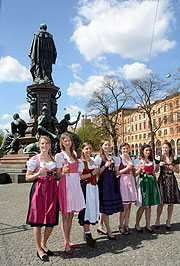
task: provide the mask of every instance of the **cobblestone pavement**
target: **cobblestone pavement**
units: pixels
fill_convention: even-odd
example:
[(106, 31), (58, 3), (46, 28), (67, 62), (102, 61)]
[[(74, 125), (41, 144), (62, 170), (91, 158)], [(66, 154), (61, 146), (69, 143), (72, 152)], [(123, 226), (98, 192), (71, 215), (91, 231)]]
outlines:
[[(133, 228), (133, 234), (128, 236), (119, 234), (117, 230), (119, 223), (119, 214), (115, 214), (110, 217), (110, 221), (112, 229), (117, 237), (115, 241), (108, 240), (106, 236), (99, 236), (96, 231), (96, 226), (91, 227), (92, 234), (97, 239), (97, 248), (88, 248), (83, 240), (82, 233), (82, 229), (79, 225), (77, 219), (77, 215), (74, 216), (71, 238), (74, 243), (80, 243), (80, 249), (73, 249), (73, 255), (67, 256), (63, 250), (63, 241), (60, 226), (56, 226), (49, 240), (48, 247), (55, 252), (55, 256), (50, 257), (50, 262), (46, 262), (46, 265), (108, 265), (119, 265), (124, 266), (128, 265), (139, 266), (148, 265), (164, 266), (166, 265), (171, 266), (180, 265), (180, 205), (175, 205), (172, 221), (172, 229), (169, 233), (165, 228), (166, 214), (166, 209), (165, 207), (161, 218), (162, 224), (160, 229), (155, 231), (155, 234), (152, 235), (145, 231), (141, 234), (134, 230), (136, 207), (132, 205), (132, 211), (130, 221), (130, 227)], [(37, 258), (35, 248), (32, 229), (25, 224), (28, 205), (29, 192), (31, 184), (26, 183), (24, 184), (12, 184), (0, 185), (0, 265), (4, 266), (39, 265), (45, 264)], [(152, 225), (155, 221), (156, 207), (152, 207)], [(142, 221), (142, 226), (145, 225), (144, 215)]]

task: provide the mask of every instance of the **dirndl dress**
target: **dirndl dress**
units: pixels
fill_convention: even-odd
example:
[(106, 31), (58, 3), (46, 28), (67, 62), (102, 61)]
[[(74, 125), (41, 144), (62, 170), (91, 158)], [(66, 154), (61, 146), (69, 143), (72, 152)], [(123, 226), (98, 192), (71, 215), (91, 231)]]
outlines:
[[(104, 171), (101, 174), (98, 180), (99, 193), (100, 209), (100, 213), (103, 213), (107, 215), (111, 215), (118, 212), (122, 212), (124, 211), (122, 203), (122, 200), (117, 180), (115, 173), (114, 166), (114, 160), (112, 157), (112, 166), (109, 170), (107, 166)], [(95, 164), (100, 165), (100, 167), (104, 166), (105, 163), (100, 156), (97, 155), (95, 159)]]
[[(46, 163), (47, 169), (47, 175), (45, 176), (41, 175), (33, 182), (30, 193), (29, 204), (29, 208), (26, 223), (32, 226), (37, 227), (35, 226), (42, 227), (40, 226), (52, 227), (58, 224), (58, 218), (59, 216), (57, 204), (57, 183), (54, 177), (54, 172), (56, 168), (56, 162), (50, 162)], [(35, 160), (30, 159), (27, 163), (27, 167), (30, 171), (34, 172), (38, 172), (39, 168), (43, 166), (44, 162), (40, 162), (40, 158), (39, 155), (35, 155)]]
[[(91, 224), (96, 225), (94, 224), (98, 223), (99, 217), (99, 191), (96, 178), (96, 175), (89, 178), (81, 180), (81, 184), (83, 193), (84, 195), (86, 206), (86, 208), (81, 211), (80, 212), (78, 216), (80, 226), (84, 226), (84, 224)], [(88, 174), (92, 172), (95, 166), (96, 165), (91, 165), (89, 162), (87, 163), (82, 162), (83, 166), (83, 170), (82, 174)], [(93, 158), (90, 159), (93, 160)]]
[[(160, 174), (158, 179), (158, 183), (160, 194), (161, 202), (165, 204), (179, 204), (180, 202), (180, 192), (179, 190), (177, 181), (173, 171), (170, 170), (167, 163), (165, 165), (160, 167)], [(171, 164), (176, 163), (176, 160), (174, 160)]]
[[(136, 204), (136, 206), (140, 207), (141, 206), (146, 206), (159, 205), (160, 203), (160, 197), (157, 183), (156, 178), (153, 174), (153, 172), (155, 167), (155, 163), (154, 161), (147, 164), (146, 162), (145, 167), (145, 173), (141, 172), (137, 183), (137, 192), (138, 196)], [(138, 168), (138, 167), (143, 160), (140, 159), (136, 159), (136, 168)], [(137, 164), (137, 160), (139, 160), (138, 165)]]
[(80, 180), (80, 176), (78, 172), (82, 172), (81, 167), (81, 165), (78, 160), (78, 162), (72, 162), (69, 157), (64, 150), (60, 153), (56, 154), (55, 158), (57, 166), (57, 168), (62, 168), (65, 163), (69, 163), (69, 173), (60, 178), (58, 186), (58, 197), (59, 211), (64, 213), (77, 212), (84, 209), (86, 207), (83, 193), (81, 187)]
[[(118, 179), (118, 184), (119, 186), (123, 204), (127, 204), (136, 203), (137, 199), (137, 191), (135, 181), (135, 179), (132, 173), (128, 170), (125, 173), (121, 174), (119, 178)], [(115, 166), (118, 166), (120, 171), (127, 167), (127, 164), (123, 157), (119, 156), (121, 157), (116, 157), (115, 164)], [(130, 158), (133, 165), (134, 165), (134, 160), (131, 158)]]

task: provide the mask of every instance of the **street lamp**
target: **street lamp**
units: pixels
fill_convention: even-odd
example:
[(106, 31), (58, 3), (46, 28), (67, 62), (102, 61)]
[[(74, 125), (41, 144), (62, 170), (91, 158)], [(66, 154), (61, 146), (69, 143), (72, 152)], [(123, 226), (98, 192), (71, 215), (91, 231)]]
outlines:
[(84, 142), (84, 125), (85, 127), (84, 122), (85, 122), (84, 119), (84, 114), (82, 115), (83, 121), (83, 144)]

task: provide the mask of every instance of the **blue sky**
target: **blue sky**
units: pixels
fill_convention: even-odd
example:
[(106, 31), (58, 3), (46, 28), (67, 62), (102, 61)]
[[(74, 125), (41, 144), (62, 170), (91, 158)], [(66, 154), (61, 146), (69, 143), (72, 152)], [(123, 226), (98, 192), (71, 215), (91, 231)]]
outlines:
[(49, 31), (53, 36), (58, 55), (56, 65), (53, 66), (53, 76), (54, 84), (61, 88), (62, 95), (58, 102), (58, 110), (57, 117), (60, 121), (68, 111), (73, 119), (77, 116), (78, 111), (86, 112), (85, 107), (91, 96), (93, 91), (98, 89), (105, 74), (114, 74), (125, 79), (138, 78), (150, 71), (158, 73), (164, 79), (169, 71), (174, 73), (180, 65), (180, 0), (159, 0), (158, 10), (151, 56), (148, 69), (148, 63), (149, 53), (157, 4), (157, 0), (149, 0), (145, 1), (135, 0), (124, 1), (120, 0), (33, 0), (1, 0), (0, 21), (0, 116), (0, 129), (8, 128), (12, 119), (12, 114), (16, 112), (25, 120), (29, 122), (28, 107), (26, 100), (26, 87), (32, 84), (32, 78), (29, 71), (30, 61), (28, 56), (34, 33), (38, 31), (41, 23), (46, 23)]

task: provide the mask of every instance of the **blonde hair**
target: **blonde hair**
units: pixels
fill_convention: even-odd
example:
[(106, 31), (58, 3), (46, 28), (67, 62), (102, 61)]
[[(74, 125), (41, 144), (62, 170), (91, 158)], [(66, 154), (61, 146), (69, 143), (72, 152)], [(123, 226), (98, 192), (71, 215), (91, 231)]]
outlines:
[(48, 136), (44, 135), (43, 135), (41, 136), (40, 137), (38, 142), (40, 145), (41, 140), (44, 139), (48, 142), (49, 145), (50, 143), (50, 148), (48, 152), (48, 153), (51, 158), (53, 162), (54, 160), (53, 156), (52, 158), (51, 149), (51, 140)]
[(70, 151), (71, 155), (75, 161), (78, 161), (76, 156), (75, 155), (74, 150), (75, 152), (75, 147), (72, 136), (68, 133), (66, 132), (62, 134), (61, 133), (60, 142), (60, 146), (63, 151), (65, 151), (65, 146), (64, 148), (63, 142), (66, 137), (69, 137), (71, 141), (72, 145), (71, 144)]

